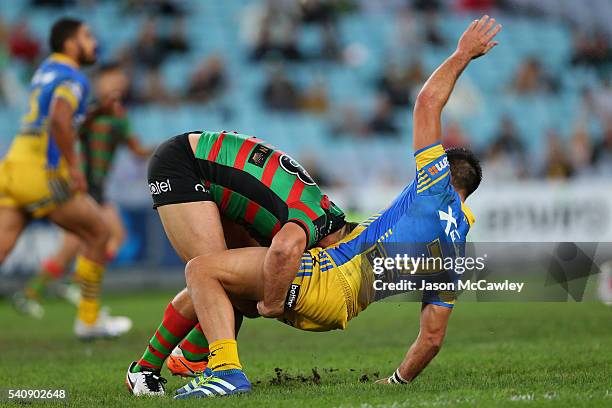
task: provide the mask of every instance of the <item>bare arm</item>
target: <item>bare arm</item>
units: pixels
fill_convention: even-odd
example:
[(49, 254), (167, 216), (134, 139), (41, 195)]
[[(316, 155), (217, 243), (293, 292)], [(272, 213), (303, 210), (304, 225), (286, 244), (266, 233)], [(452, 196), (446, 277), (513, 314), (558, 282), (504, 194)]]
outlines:
[(127, 146), (133, 155), (139, 158), (144, 159), (150, 157), (154, 149), (144, 146), (140, 141), (140, 140), (133, 136), (130, 136), (127, 141)]
[(379, 383), (410, 382), (420, 374), (420, 373), (438, 353), (440, 349), (445, 335), (448, 322), (452, 309), (446, 307), (430, 304), (426, 304), (421, 311), (420, 329), (419, 335), (408, 351), (398, 370), (391, 377), (376, 381)]
[(78, 163), (78, 159), (74, 148), (77, 137), (72, 125), (73, 113), (73, 109), (68, 101), (62, 98), (55, 98), (52, 104), (49, 119), (50, 131), (63, 157), (70, 167)]
[(78, 156), (75, 150), (75, 145), (77, 137), (72, 123), (73, 119), (73, 109), (69, 102), (62, 98), (55, 98), (52, 103), (49, 118), (49, 122), (50, 132), (55, 141), (62, 156), (66, 161), (69, 167), (71, 180), (73, 184), (73, 188), (78, 191), (86, 191), (87, 187), (86, 180), (80, 168)]
[(296, 272), (299, 268), (301, 257), (306, 246), (307, 237), (303, 229), (292, 221), (283, 226), (279, 232), (275, 235), (265, 257), (264, 264), (264, 300), (257, 303), (257, 307), (260, 314), (265, 317), (279, 317), (284, 311), (284, 305), (287, 292), (292, 281), (296, 277)]
[(434, 143), (438, 142), (441, 138), (441, 113), (449, 98), (459, 77), (470, 61), (483, 55), (499, 43), (491, 41), (501, 29), (501, 25), (494, 26), (495, 20), (485, 15), (479, 20), (473, 21), (460, 38), (456, 51), (430, 76), (417, 97), (413, 114), (413, 148), (415, 152)]

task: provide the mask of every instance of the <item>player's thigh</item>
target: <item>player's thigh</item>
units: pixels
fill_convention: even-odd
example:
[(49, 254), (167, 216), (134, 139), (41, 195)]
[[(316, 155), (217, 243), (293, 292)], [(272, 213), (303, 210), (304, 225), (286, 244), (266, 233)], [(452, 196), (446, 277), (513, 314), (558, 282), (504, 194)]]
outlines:
[(125, 235), (125, 228), (122, 221), (118, 208), (112, 203), (108, 203), (101, 204), (102, 213), (105, 221), (110, 229), (112, 237), (118, 239), (122, 239)]
[(14, 246), (19, 236), (27, 224), (28, 219), (23, 212), (16, 208), (4, 207), (0, 207), (0, 265), (8, 255)]
[(109, 231), (102, 217), (102, 213), (98, 204), (87, 194), (79, 194), (74, 196), (69, 200), (52, 211), (49, 215), (49, 219), (58, 225), (87, 243), (96, 242), (106, 242), (109, 235)]
[(157, 208), (159, 215), (168, 238), (179, 256), (186, 262), (197, 256), (224, 251), (226, 247), (220, 215), (217, 205), (210, 201), (193, 202), (164, 205)]
[(207, 277), (213, 278), (219, 280), (230, 297), (238, 299), (253, 300), (263, 300), (264, 260), (267, 252), (267, 248), (259, 247), (247, 247), (249, 248), (232, 249), (206, 256), (201, 256), (194, 259), (190, 262), (187, 268), (188, 273), (197, 274), (205, 271)]

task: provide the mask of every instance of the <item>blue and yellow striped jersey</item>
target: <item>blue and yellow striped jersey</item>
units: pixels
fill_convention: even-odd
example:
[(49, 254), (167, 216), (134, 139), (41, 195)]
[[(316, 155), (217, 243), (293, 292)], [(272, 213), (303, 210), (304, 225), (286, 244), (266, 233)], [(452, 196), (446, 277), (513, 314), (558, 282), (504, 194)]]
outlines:
[(53, 138), (49, 136), (48, 123), (48, 118), (54, 98), (61, 98), (67, 101), (73, 109), (73, 123), (75, 128), (79, 126), (86, 114), (89, 86), (86, 76), (78, 70), (78, 66), (74, 61), (64, 54), (54, 53), (45, 60), (37, 70), (32, 79), (30, 87), (29, 112), (22, 117), (20, 131), (13, 142), (7, 157), (14, 160), (39, 161), (44, 161), (49, 169), (54, 169), (58, 167), (61, 156), (60, 152)]
[[(362, 223), (344, 239), (324, 251), (349, 281), (371, 282), (373, 274), (372, 269), (372, 257), (393, 257), (405, 254), (412, 257), (430, 256), (449, 257), (463, 256), (462, 250), (466, 237), (474, 218), (470, 210), (465, 206), (451, 184), (450, 168), (446, 152), (439, 142), (416, 152), (416, 177), (385, 210), (371, 217)], [(423, 293), (423, 302), (452, 307), (452, 301), (442, 301), (437, 293)], [(363, 276), (351, 276), (357, 271)], [(342, 267), (349, 264), (353, 267)]]

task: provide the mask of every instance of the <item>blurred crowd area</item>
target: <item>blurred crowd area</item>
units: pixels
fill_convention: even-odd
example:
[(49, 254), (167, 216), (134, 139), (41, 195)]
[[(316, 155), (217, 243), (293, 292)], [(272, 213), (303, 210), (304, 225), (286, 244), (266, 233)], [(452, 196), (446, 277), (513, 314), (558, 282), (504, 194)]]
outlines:
[(99, 40), (101, 62), (119, 62), (130, 76), (130, 88), (126, 100), (133, 128), (146, 143), (154, 144), (170, 136), (192, 129), (233, 129), (267, 139), (296, 156), (322, 185), (340, 186), (369, 180), (379, 183), (404, 183), (415, 171), (410, 159), (411, 110), (417, 93), (428, 75), (453, 51), (458, 37), (473, 18), (487, 12), (505, 26), (498, 40), (502, 43), (488, 56), (472, 64), (463, 75), (445, 111), (443, 135), (446, 147), (467, 145), (479, 152), (487, 179), (493, 181), (532, 178), (564, 179), (612, 175), (612, 3), (608, 0), (235, 0), (125, 0), (48, 0), (12, 1), (3, 2), (0, 18), (0, 151), (6, 148), (24, 110), (29, 79), (47, 53), (46, 34), (54, 19), (67, 13), (89, 22)]

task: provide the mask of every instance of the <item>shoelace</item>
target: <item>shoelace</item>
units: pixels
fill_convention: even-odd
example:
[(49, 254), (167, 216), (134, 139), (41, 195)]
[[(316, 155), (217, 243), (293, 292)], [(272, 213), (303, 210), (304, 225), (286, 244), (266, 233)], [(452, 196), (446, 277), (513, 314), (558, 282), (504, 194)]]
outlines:
[(191, 381), (191, 385), (195, 388), (196, 388), (210, 381), (213, 377), (213, 375), (205, 376), (207, 375), (202, 374), (192, 380)]
[(166, 384), (167, 380), (159, 375), (152, 372), (143, 372), (144, 378), (145, 383), (149, 391), (154, 392), (158, 392), (164, 389), (162, 384)]

